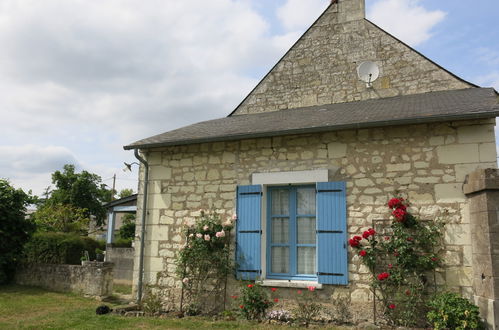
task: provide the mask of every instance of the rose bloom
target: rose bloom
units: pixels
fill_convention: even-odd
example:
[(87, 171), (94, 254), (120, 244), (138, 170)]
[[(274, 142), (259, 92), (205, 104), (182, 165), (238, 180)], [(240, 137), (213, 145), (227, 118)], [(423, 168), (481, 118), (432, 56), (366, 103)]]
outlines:
[(390, 304), (388, 307), (391, 309), (395, 309), (396, 307), (396, 305), (394, 304)]
[(219, 238), (221, 237), (225, 237), (225, 233), (222, 229), (222, 231), (216, 233), (215, 236)]
[(274, 292), (278, 289), (275, 288), (271, 288), (271, 291)]
[(354, 236), (353, 239), (359, 241), (363, 240), (362, 239), (362, 237), (357, 235), (358, 236)]
[(374, 236), (376, 233), (376, 232), (373, 228), (369, 228), (368, 231), (370, 235)]
[(221, 225), (223, 225), (223, 226), (227, 227), (231, 227), (232, 225), (232, 223), (230, 219), (229, 219)]
[(370, 236), (370, 235), (369, 231), (364, 231), (364, 234), (363, 232), (362, 236), (364, 239), (368, 239)]
[(398, 206), (403, 202), (403, 198), (394, 198), (390, 199), (388, 203), (388, 207), (392, 209)]
[(312, 292), (315, 291), (316, 288), (313, 286), (308, 286), (308, 290)]
[(352, 239), (349, 240), (349, 245), (352, 247), (356, 247), (360, 245), (358, 244), (360, 244), (358, 240)]
[(298, 289), (297, 294), (301, 294), (302, 292), (303, 291), (299, 290)]
[(204, 240), (206, 241), (210, 241), (211, 238), (209, 234), (205, 234), (207, 235), (204, 235)]
[(189, 278), (185, 278), (181, 281), (185, 284), (189, 283)]
[(237, 220), (237, 214), (235, 214), (232, 216), (232, 220), (235, 221)]
[(367, 253), (366, 250), (361, 250), (359, 253), (359, 255), (363, 257), (366, 256)]
[(251, 284), (248, 284), (247, 287), (249, 288), (251, 288), (255, 285)]
[(200, 233), (197, 233), (196, 236), (197, 238), (201, 238), (204, 236)]
[(411, 292), (409, 289), (405, 291), (405, 294), (409, 296), (411, 293)]
[(232, 295), (231, 297), (232, 299), (236, 299), (239, 297), (235, 295)]
[(192, 232), (189, 236), (190, 238), (194, 237), (194, 234)]
[(379, 274), (378, 273), (377, 279), (378, 277), (378, 280), (382, 281), (386, 279), (390, 276), (388, 273), (384, 272)]
[(239, 308), (242, 309), (245, 307), (242, 305), (240, 305)]
[(209, 228), (208, 224), (207, 226), (206, 224), (203, 228), (204, 231), (207, 231)]
[(276, 297), (274, 300), (275, 303), (278, 303), (279, 301), (278, 297), (277, 299)]
[(406, 211), (399, 208), (396, 208), (392, 213), (393, 216), (400, 221), (403, 221), (406, 215)]

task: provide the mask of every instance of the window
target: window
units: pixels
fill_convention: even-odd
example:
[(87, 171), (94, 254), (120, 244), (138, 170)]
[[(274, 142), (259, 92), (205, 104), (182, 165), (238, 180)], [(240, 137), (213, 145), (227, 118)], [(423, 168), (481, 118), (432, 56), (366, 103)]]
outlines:
[(288, 279), (316, 279), (316, 211), (315, 186), (290, 186), (286, 187), (268, 187), (267, 224), (267, 273), (269, 278)]
[[(314, 185), (290, 186), (272, 186), (267, 188), (267, 200), (265, 220), (266, 242), (262, 242), (262, 198), (264, 186), (260, 185), (238, 186), (237, 195), (237, 210), (238, 218), (236, 226), (236, 276), (241, 279), (252, 280), (263, 277), (292, 280), (313, 280), (326, 284), (348, 284), (348, 271), (346, 243), (346, 182), (319, 182)], [(261, 253), (263, 245), (265, 253), (266, 265), (261, 264)], [(266, 270), (265, 275), (261, 272), (265, 265)]]

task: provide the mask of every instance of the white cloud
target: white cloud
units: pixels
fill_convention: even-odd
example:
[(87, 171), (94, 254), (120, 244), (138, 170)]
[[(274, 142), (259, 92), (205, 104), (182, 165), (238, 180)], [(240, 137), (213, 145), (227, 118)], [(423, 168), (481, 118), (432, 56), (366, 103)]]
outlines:
[(285, 4), (277, 10), (277, 15), (282, 25), (289, 31), (304, 30), (310, 26), (328, 6), (330, 2), (329, 0), (287, 0)]
[[(102, 2), (75, 0), (0, 0), (0, 88), (2, 95), (0, 102), (0, 117), (2, 121), (2, 143), (17, 162), (2, 161), (2, 175), (18, 183), (32, 175), (32, 182), (28, 179), (21, 184), (44, 187), (50, 184), (50, 174), (67, 162), (79, 162), (83, 168), (105, 177), (120, 171), (121, 161), (131, 161), (133, 157), (130, 152), (124, 152), (121, 147), (133, 141), (199, 121), (226, 116), (258, 81), (247, 72), (253, 72), (256, 68), (269, 67), (287, 50), (290, 35), (278, 36), (269, 34), (269, 22), (252, 7), (252, 1), (212, 0), (155, 1), (109, 0)], [(67, 152), (59, 151), (60, 161), (52, 162), (36, 156), (50, 154), (44, 146), (57, 145)], [(129, 184), (136, 189), (134, 182)]]
[(421, 0), (379, 0), (370, 6), (367, 14), (367, 18), (398, 38), (412, 46), (417, 46), (430, 38), (432, 34), (431, 31), (435, 25), (442, 21), (447, 16), (445, 12), (438, 10), (431, 11), (426, 9), (420, 4)]

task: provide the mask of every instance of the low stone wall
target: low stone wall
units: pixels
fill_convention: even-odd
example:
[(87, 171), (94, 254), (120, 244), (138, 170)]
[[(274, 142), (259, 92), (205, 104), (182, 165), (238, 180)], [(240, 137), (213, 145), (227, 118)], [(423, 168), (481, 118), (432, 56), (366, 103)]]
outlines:
[(111, 245), (107, 245), (106, 250), (106, 261), (114, 263), (114, 283), (121, 284), (132, 285), (133, 276), (134, 256), (135, 252), (134, 248), (122, 248), (112, 247)]
[(25, 285), (36, 286), (55, 291), (62, 292), (73, 292), (96, 297), (106, 297), (111, 295), (113, 290), (113, 263), (90, 261), (84, 263), (84, 265), (37, 264), (24, 264), (17, 269), (15, 280), (16, 284)]

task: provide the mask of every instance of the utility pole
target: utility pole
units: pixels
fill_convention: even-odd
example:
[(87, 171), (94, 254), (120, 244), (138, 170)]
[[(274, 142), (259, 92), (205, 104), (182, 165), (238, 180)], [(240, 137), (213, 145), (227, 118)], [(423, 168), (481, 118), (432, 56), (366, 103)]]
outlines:
[(112, 192), (111, 200), (112, 200), (116, 199), (114, 198), (115, 194), (116, 190), (115, 192), (116, 175), (115, 173), (113, 176)]

